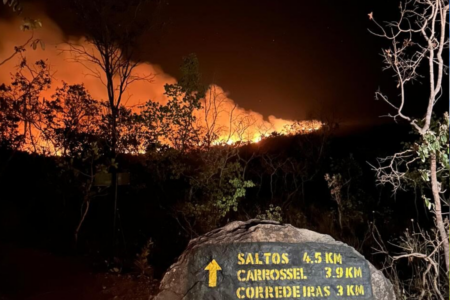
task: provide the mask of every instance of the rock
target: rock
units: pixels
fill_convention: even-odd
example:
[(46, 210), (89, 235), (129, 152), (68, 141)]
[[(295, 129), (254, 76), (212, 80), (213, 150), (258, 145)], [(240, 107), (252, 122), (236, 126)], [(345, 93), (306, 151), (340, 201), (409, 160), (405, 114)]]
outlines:
[(367, 261), (354, 249), (341, 242), (335, 240), (329, 236), (272, 221), (250, 220), (246, 222), (234, 222), (206, 234), (191, 241), (176, 263), (169, 268), (160, 284), (160, 292), (154, 300), (209, 299), (292, 299), (308, 297), (323, 299), (341, 299), (346, 296), (352, 299), (394, 300), (395, 296), (392, 285), (383, 274)]

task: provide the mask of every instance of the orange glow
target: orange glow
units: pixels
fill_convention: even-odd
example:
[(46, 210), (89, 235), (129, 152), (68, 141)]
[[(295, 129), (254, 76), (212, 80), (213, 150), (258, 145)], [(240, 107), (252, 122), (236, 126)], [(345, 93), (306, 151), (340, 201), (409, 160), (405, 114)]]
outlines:
[(208, 132), (215, 132), (218, 138), (213, 141), (213, 144), (226, 144), (231, 145), (239, 142), (248, 143), (256, 143), (260, 141), (264, 138), (274, 133), (281, 135), (288, 135), (303, 134), (318, 130), (323, 126), (321, 122), (316, 120), (304, 121), (298, 121), (282, 119), (273, 116), (269, 116), (266, 121), (261, 114), (250, 110), (246, 110), (238, 106), (228, 95), (222, 88), (216, 85), (212, 85), (208, 91), (205, 98), (202, 103), (202, 108), (196, 115), (202, 126), (204, 126)]
[[(238, 143), (257, 143), (274, 132), (282, 135), (303, 134), (322, 128), (322, 123), (314, 120), (300, 122), (282, 119), (272, 116), (265, 119), (260, 113), (239, 107), (220, 86), (212, 85), (202, 103), (202, 109), (196, 112), (197, 126), (206, 137), (209, 133), (211, 145), (225, 144), (232, 145)], [(50, 89), (42, 92), (40, 96), (42, 101), (49, 98), (54, 94), (56, 87), (60, 87), (63, 81), (69, 84), (78, 84), (83, 83), (94, 99), (101, 100), (106, 100), (106, 89), (99, 79), (94, 77), (90, 71), (84, 66), (71, 60), (70, 53), (65, 51), (64, 43), (67, 39), (55, 23), (47, 18), (41, 18), (44, 27), (34, 32), (34, 37), (42, 39), (46, 45), (45, 50), (39, 48), (35, 50), (28, 48), (24, 54), (28, 62), (32, 63), (40, 59), (47, 59), (53, 75), (53, 81)], [(137, 112), (139, 105), (144, 103), (149, 99), (163, 104), (167, 102), (164, 92), (164, 85), (176, 83), (176, 78), (164, 73), (160, 66), (146, 63), (138, 66), (135, 70), (135, 75), (144, 76), (151, 74), (156, 75), (151, 83), (144, 81), (137, 81), (130, 85), (124, 97), (123, 104)], [(5, 57), (13, 51), (15, 45), (19, 45), (29, 38), (31, 32), (21, 32), (19, 29), (21, 21), (17, 19), (13, 22), (7, 22), (0, 20), (0, 32), (5, 33), (1, 40), (0, 57)], [(14, 73), (15, 67), (19, 62), (17, 57), (0, 67), (0, 83), (10, 84), (10, 73)], [(41, 137), (37, 129), (32, 129), (33, 137), (42, 149), (38, 152), (46, 151), (58, 155), (58, 150), (52, 148), (50, 144)], [(84, 45), (83, 40), (74, 40), (69, 38), (70, 42)], [(93, 70), (99, 67), (87, 64), (89, 69)], [(32, 150), (29, 142), (25, 147), (25, 150)]]

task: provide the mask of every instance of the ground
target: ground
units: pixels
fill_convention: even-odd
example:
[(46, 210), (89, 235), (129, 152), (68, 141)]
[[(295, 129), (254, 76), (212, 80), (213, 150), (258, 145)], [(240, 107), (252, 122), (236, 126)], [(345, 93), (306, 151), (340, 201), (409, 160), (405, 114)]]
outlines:
[(65, 256), (58, 256), (46, 251), (8, 245), (0, 245), (0, 300), (19, 300), (23, 299), (30, 300), (78, 300), (82, 299), (91, 300), (107, 300), (111, 299), (124, 300), (145, 300), (152, 299), (157, 289), (158, 282), (151, 279), (130, 274), (121, 275), (106, 273), (94, 273), (85, 259), (79, 257)]

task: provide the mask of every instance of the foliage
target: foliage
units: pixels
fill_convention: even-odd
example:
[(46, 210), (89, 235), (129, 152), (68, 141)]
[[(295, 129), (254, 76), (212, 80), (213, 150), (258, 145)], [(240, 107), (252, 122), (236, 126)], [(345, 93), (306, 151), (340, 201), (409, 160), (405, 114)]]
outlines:
[(282, 216), (283, 214), (282, 212), (282, 208), (278, 206), (274, 206), (273, 204), (270, 204), (268, 209), (264, 211), (266, 212), (265, 213), (259, 214), (255, 217), (258, 219), (266, 220), (270, 220), (280, 222), (284, 221)]
[[(42, 104), (41, 93), (50, 88), (51, 76), (47, 63), (42, 60), (37, 61), (34, 65), (29, 65), (26, 58), (22, 58), (17, 68), (17, 72), (10, 77), (12, 81), (10, 85), (2, 85), (0, 92), (1, 101), (6, 113), (5, 118), (1, 120), (2, 136), (8, 136), (12, 138), (12, 143), (17, 147), (28, 145), (31, 151), (37, 152), (41, 150), (38, 140), (40, 137), (35, 135), (33, 131), (42, 129), (40, 127)], [(20, 136), (17, 131), (21, 131)]]
[(151, 254), (154, 243), (152, 239), (150, 238), (142, 248), (140, 252), (141, 253), (136, 254), (136, 257), (134, 261), (134, 265), (137, 270), (140, 274), (141, 275), (153, 276), (153, 269), (149, 264), (148, 259)]
[(79, 192), (81, 196), (81, 213), (78, 224), (74, 232), (75, 243), (78, 241), (79, 233), (89, 211), (91, 201), (103, 191), (105, 187), (98, 187), (94, 190), (95, 175), (102, 173), (106, 173), (110, 165), (115, 163), (113, 161), (109, 163), (105, 161), (100, 148), (98, 146), (97, 142), (91, 142), (83, 145), (82, 151), (78, 152), (76, 156), (66, 155), (62, 155), (59, 159), (59, 166), (61, 174), (65, 176), (68, 180)]
[[(336, 202), (338, 209), (338, 216), (339, 224), (341, 229), (345, 228), (349, 229), (353, 228), (355, 224), (362, 223), (365, 218), (362, 213), (363, 209), (362, 199), (369, 203), (368, 195), (365, 195), (360, 185), (361, 183), (362, 170), (351, 153), (349, 156), (343, 159), (331, 159), (330, 169), (335, 174), (326, 173), (324, 177), (330, 191), (332, 199)], [(346, 219), (342, 219), (344, 215)]]
[(147, 135), (148, 139), (147, 146), (157, 143), (158, 138), (168, 139), (161, 142), (169, 142), (172, 147), (182, 152), (186, 151), (200, 144), (200, 139), (199, 135), (200, 130), (196, 124), (196, 119), (195, 112), (202, 107), (200, 101), (205, 95), (205, 88), (201, 83), (201, 79), (198, 60), (194, 53), (182, 59), (184, 60), (180, 68), (181, 76), (178, 82), (174, 84), (166, 84), (164, 94), (168, 99), (167, 104), (163, 105), (149, 101), (142, 107), (143, 122), (149, 130)]
[(99, 133), (99, 124), (101, 121), (101, 116), (100, 103), (91, 97), (83, 85), (69, 85), (64, 82), (62, 87), (57, 89), (51, 100), (44, 102), (42, 113), (44, 120), (43, 131), (47, 139), (51, 140), (54, 146), (55, 153), (65, 156), (77, 157), (81, 156), (91, 142), (95, 141), (96, 137)]
[[(438, 173), (446, 172), (448, 178), (448, 173), (450, 169), (449, 158), (449, 116), (447, 111), (441, 120), (434, 121), (431, 125), (429, 130), (425, 134), (421, 136), (419, 142), (415, 146), (416, 153), (419, 157), (422, 163), (428, 161), (431, 155), (435, 155), (438, 163), (440, 166)], [(418, 169), (422, 176), (423, 181), (429, 181), (430, 175), (430, 170)]]
[[(230, 192), (227, 196), (227, 194), (221, 196), (217, 196), (216, 200), (215, 205), (218, 209), (221, 217), (224, 217), (230, 210), (237, 211), (238, 204), (238, 200), (243, 197), (245, 197), (246, 192), (246, 188), (250, 188), (256, 185), (251, 181), (244, 181), (239, 178), (234, 178), (229, 181), (229, 185), (228, 189)], [(220, 189), (217, 194), (224, 194)]]
[(420, 190), (425, 203), (426, 207), (431, 210), (433, 206), (432, 200), (426, 196), (425, 191), (430, 189), (430, 180), (431, 176), (430, 165), (430, 157), (435, 155), (438, 167), (437, 174), (442, 190), (447, 190), (450, 167), (449, 162), (449, 117), (447, 111), (441, 119), (432, 118), (430, 129), (424, 135), (420, 135), (414, 143), (404, 143), (404, 152), (408, 154), (408, 159), (403, 162), (405, 166), (405, 175), (403, 180), (406, 186)]
[(218, 225), (221, 220), (232, 212), (236, 212), (238, 208), (239, 200), (246, 196), (246, 190), (254, 186), (253, 182), (249, 180), (245, 180), (243, 176), (244, 168), (237, 160), (237, 149), (229, 145), (212, 147), (208, 151), (199, 149), (193, 153), (193, 162), (195, 166), (185, 166), (180, 174), (189, 180), (189, 190), (184, 203), (181, 204), (178, 209), (184, 215), (193, 219), (193, 226), (198, 224), (202, 231), (214, 228)]
[(0, 146), (4, 148), (11, 149), (19, 149), (23, 142), (24, 136), (19, 133), (19, 128), (20, 118), (18, 114), (17, 105), (9, 98), (7, 94), (11, 91), (11, 88), (2, 84), (0, 87)]

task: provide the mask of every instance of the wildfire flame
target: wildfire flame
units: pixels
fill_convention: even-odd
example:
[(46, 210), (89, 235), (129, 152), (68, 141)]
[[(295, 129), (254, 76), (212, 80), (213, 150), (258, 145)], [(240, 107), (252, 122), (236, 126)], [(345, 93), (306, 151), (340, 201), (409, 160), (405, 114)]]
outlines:
[[(212, 144), (226, 144), (231, 145), (240, 142), (257, 143), (274, 132), (281, 135), (301, 134), (319, 130), (322, 126), (321, 122), (314, 120), (301, 122), (282, 119), (270, 115), (266, 121), (260, 113), (239, 107), (222, 88), (216, 85), (211, 85), (202, 104), (202, 109), (196, 112), (197, 123), (207, 132), (214, 132), (212, 139)], [(41, 59), (47, 59), (53, 74), (53, 81), (51, 89), (42, 92), (40, 96), (43, 99), (48, 99), (55, 93), (55, 87), (61, 86), (63, 81), (69, 84), (76, 84), (83, 83), (94, 99), (106, 99), (106, 90), (98, 78), (91, 76), (85, 66), (72, 61), (69, 52), (61, 51), (63, 43), (68, 41), (59, 27), (50, 18), (42, 17), (43, 28), (34, 32), (34, 37), (43, 40), (47, 46), (45, 50), (39, 48), (35, 50), (28, 49), (24, 54), (30, 63)], [(138, 81), (129, 86), (124, 104), (129, 107), (137, 107), (149, 99), (165, 104), (167, 100), (164, 94), (164, 85), (177, 82), (175, 78), (165, 73), (158, 65), (142, 64), (135, 69), (136, 74), (155, 74), (154, 79), (151, 83)], [(21, 44), (30, 37), (30, 32), (21, 32), (19, 29), (21, 21), (17, 19), (9, 22), (0, 21), (0, 32), (5, 33), (1, 42), (0, 57), (6, 57), (11, 54), (15, 46)], [(4, 71), (0, 73), (0, 83), (10, 83), (10, 74), (18, 63), (18, 59), (12, 59), (0, 67)], [(82, 44), (84, 40), (75, 40), (70, 41)], [(50, 147), (47, 145), (40, 145), (44, 147)]]

